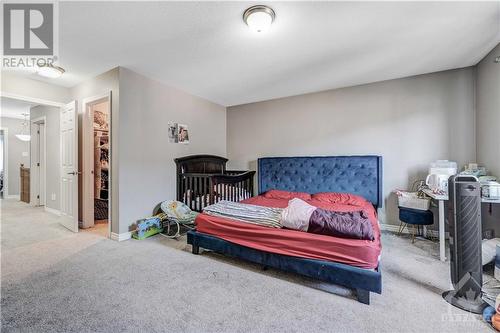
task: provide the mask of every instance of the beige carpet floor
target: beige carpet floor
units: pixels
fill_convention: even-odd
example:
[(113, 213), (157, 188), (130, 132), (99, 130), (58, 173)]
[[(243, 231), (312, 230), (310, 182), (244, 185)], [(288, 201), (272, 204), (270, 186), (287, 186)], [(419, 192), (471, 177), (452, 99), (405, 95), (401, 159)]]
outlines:
[(387, 233), (383, 235), (383, 252), (382, 257), (383, 295), (372, 294), (370, 306), (359, 304), (349, 290), (274, 270), (263, 271), (256, 265), (241, 262), (208, 252), (198, 256), (192, 255), (184, 240), (174, 241), (158, 236), (142, 241), (131, 240), (119, 243), (105, 238), (99, 233), (89, 232), (71, 233), (58, 224), (57, 216), (9, 199), (0, 201), (1, 219), (1, 332), (490, 332), (490, 328), (476, 315), (471, 315), (452, 307), (442, 300), (441, 292), (450, 288), (449, 275), (449, 264), (437, 260), (437, 244), (421, 240), (413, 244), (406, 238)]

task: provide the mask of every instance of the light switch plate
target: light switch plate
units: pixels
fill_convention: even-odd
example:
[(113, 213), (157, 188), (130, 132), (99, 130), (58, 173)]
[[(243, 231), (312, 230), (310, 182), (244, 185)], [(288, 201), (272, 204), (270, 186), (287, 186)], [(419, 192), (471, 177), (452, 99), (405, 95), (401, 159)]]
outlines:
[(56, 195), (57, 194), (53, 193), (51, 195), (51, 200), (54, 201), (56, 200)]
[(27, 152), (22, 152), (22, 156), (24, 157), (28, 157), (29, 155), (29, 153)]

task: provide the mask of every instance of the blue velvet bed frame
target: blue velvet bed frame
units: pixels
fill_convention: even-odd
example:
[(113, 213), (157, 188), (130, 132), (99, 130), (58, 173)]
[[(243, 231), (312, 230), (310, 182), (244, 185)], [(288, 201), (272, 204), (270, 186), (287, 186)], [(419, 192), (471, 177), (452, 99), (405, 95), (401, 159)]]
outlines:
[[(329, 156), (327, 157), (280, 157), (262, 158), (258, 160), (259, 195), (271, 189), (275, 189), (313, 193), (322, 192), (343, 192), (361, 195), (371, 202), (376, 209), (382, 206), (382, 156)], [(381, 293), (382, 285), (380, 267), (373, 270), (364, 269), (340, 263), (294, 257), (266, 252), (235, 244), (216, 237), (193, 230), (188, 232), (188, 243), (192, 245), (192, 253), (199, 254), (199, 247), (263, 265), (265, 267), (272, 267), (280, 270), (292, 272), (319, 280), (344, 286), (356, 290), (358, 302), (369, 304), (370, 292)]]

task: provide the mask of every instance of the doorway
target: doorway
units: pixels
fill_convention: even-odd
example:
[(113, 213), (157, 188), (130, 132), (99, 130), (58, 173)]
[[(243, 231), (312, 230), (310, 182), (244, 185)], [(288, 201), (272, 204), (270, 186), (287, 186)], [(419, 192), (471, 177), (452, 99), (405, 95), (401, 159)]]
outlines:
[(82, 196), (83, 202), (82, 221), (81, 228), (94, 228), (96, 232), (104, 234), (109, 237), (111, 233), (111, 151), (111, 93), (85, 99), (83, 103), (84, 110), (83, 129), (83, 186)]
[(31, 196), (30, 201), (33, 206), (46, 206), (46, 200), (47, 194), (46, 185), (47, 179), (46, 172), (47, 168), (46, 163), (47, 157), (46, 123), (47, 121), (45, 116), (31, 119), (31, 156)]
[(5, 139), (8, 138), (9, 148), (5, 147), (4, 156), (4, 173), (9, 183), (7, 196), (7, 185), (4, 189), (4, 195), (11, 199), (24, 201), (34, 208), (39, 210), (38, 206), (43, 206), (42, 210), (58, 216), (56, 221), (71, 231), (78, 232), (78, 122), (77, 105), (75, 101), (65, 104), (26, 96), (14, 95), (1, 92), (2, 114), (2, 127), (9, 132), (4, 131)]
[(8, 196), (8, 188), (7, 190), (8, 183), (7, 158), (7, 144), (8, 146), (7, 139), (8, 141), (7, 129), (3, 128), (0, 128), (0, 200)]

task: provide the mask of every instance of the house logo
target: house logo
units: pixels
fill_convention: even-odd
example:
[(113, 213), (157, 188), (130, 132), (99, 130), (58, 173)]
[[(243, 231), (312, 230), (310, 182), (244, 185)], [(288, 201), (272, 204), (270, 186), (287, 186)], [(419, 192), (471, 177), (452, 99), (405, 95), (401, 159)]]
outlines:
[(4, 56), (49, 56), (54, 55), (54, 5), (50, 3), (4, 3), (3, 8), (3, 44)]

